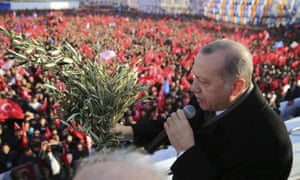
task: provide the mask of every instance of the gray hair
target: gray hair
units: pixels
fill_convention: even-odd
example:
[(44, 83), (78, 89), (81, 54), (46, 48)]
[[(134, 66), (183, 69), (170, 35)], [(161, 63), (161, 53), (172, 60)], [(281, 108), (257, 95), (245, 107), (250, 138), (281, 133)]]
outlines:
[(220, 71), (219, 74), (220, 76), (223, 80), (226, 86), (230, 86), (231, 82), (237, 78), (238, 77), (240, 77), (244, 79), (246, 83), (246, 89), (248, 86), (249, 88), (252, 81), (253, 67), (252, 57), (251, 53), (248, 48), (245, 47), (245, 46), (238, 42), (231, 40), (225, 39), (221, 39), (223, 40), (217, 40), (212, 42), (205, 46), (201, 49), (200, 53), (207, 54), (211, 54), (216, 52), (220, 52), (224, 53), (224, 57), (225, 63), (223, 67)]
[[(130, 178), (130, 180), (140, 179), (141, 178), (139, 170), (147, 171), (151, 177), (143, 177), (144, 180), (150, 179), (157, 180), (168, 180), (167, 174), (158, 169), (158, 168), (150, 158), (142, 153), (142, 152), (132, 148), (127, 149), (109, 150), (102, 150), (91, 156), (83, 159), (80, 161), (76, 170), (75, 179), (78, 174), (85, 169), (89, 170), (93, 165), (99, 165), (96, 167), (106, 166), (109, 164), (115, 164), (110, 170), (105, 172), (106, 175), (113, 176), (117, 173), (123, 176), (120, 178), (125, 180)], [(100, 179), (105, 179), (103, 174), (103, 170), (97, 171), (97, 177), (93, 178)], [(128, 169), (132, 167), (137, 168), (135, 173), (129, 174)]]

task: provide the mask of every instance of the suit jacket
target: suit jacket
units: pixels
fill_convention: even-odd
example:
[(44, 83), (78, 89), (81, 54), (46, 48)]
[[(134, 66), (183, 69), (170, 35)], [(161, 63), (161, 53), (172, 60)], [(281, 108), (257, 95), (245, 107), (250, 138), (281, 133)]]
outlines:
[[(195, 117), (190, 121), (194, 134), (196, 144), (180, 156), (174, 163), (171, 168), (174, 180), (211, 180), (215, 179), (230, 180), (236, 179), (241, 180), (284, 180), (288, 178), (291, 168), (293, 155), (291, 142), (285, 125), (278, 115), (267, 104), (257, 87), (255, 86), (248, 96), (237, 106), (223, 115), (217, 116), (215, 121), (208, 125), (204, 125), (203, 117), (204, 113), (197, 104), (196, 100), (193, 97), (190, 103), (196, 107), (197, 113)], [(153, 137), (158, 130), (159, 125), (148, 123), (148, 131), (145, 123), (133, 127), (137, 144), (149, 143), (149, 137)], [(148, 135), (148, 138), (142, 138)]]

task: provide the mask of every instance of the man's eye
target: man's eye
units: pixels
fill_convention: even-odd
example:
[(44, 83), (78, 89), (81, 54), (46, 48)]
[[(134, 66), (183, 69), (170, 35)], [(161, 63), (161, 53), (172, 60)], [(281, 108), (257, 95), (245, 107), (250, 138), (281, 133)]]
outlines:
[(210, 84), (206, 81), (201, 80), (197, 77), (194, 75), (193, 76), (193, 81), (195, 81), (195, 80), (199, 82), (199, 83), (203, 85), (207, 85)]
[(206, 81), (204, 81), (198, 80), (198, 81), (201, 85), (206, 86), (210, 83)]

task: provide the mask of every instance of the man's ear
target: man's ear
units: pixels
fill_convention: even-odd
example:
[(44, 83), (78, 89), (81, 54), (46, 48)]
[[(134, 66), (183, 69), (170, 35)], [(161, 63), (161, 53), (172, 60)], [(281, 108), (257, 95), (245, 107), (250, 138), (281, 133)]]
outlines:
[(232, 95), (235, 96), (239, 96), (242, 92), (243, 94), (243, 92), (245, 88), (245, 80), (243, 78), (239, 78), (237, 79), (233, 82), (232, 89)]

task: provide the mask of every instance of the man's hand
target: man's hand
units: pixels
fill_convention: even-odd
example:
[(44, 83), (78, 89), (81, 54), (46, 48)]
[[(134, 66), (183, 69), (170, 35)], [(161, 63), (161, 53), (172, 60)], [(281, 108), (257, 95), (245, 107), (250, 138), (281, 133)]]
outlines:
[(131, 126), (125, 126), (118, 123), (117, 123), (115, 127), (113, 127), (110, 131), (110, 133), (118, 135), (122, 135), (123, 136), (123, 140), (133, 140), (133, 130)]
[(195, 143), (193, 132), (191, 127), (187, 119), (184, 114), (184, 113), (181, 109), (176, 111), (176, 114), (174, 111), (164, 124), (164, 127), (169, 139), (171, 144), (173, 145), (177, 152), (185, 151), (186, 150), (193, 146)]

